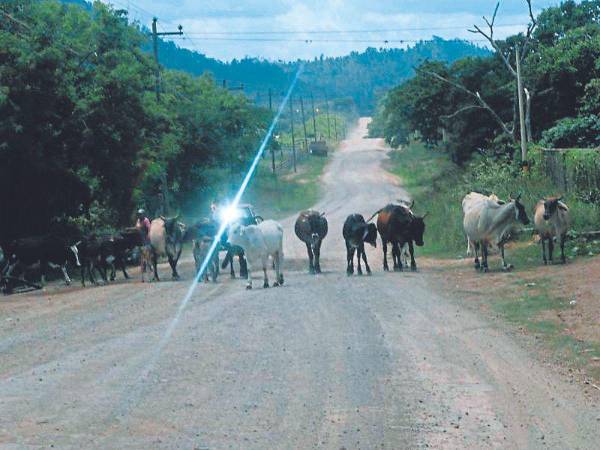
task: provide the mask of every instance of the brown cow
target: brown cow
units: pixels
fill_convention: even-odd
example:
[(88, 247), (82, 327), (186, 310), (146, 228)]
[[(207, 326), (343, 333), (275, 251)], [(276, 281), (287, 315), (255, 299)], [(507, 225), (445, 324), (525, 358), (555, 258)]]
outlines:
[(408, 245), (411, 258), (411, 270), (416, 271), (417, 267), (414, 255), (414, 248), (413, 243), (420, 247), (424, 245), (423, 237), (425, 229), (424, 217), (418, 217), (414, 215), (409, 206), (402, 205), (389, 204), (378, 212), (377, 227), (383, 243), (383, 267), (385, 271), (389, 271), (387, 259), (387, 244), (391, 243), (392, 247), (393, 267), (395, 271), (402, 271), (403, 267), (401, 259), (401, 251), (405, 244)]

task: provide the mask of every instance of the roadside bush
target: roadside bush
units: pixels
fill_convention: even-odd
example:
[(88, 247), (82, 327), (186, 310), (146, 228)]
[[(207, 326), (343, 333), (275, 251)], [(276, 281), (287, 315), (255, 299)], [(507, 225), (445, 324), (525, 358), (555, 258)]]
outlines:
[(600, 146), (600, 117), (596, 115), (588, 115), (576, 118), (566, 118), (559, 120), (555, 126), (543, 132), (540, 143), (545, 146), (561, 148), (578, 147), (589, 147)]

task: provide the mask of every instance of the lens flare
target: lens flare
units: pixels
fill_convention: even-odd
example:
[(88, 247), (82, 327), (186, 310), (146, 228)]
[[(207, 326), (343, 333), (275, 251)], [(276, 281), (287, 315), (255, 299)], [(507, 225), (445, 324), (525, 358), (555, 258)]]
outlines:
[[(176, 312), (169, 324), (138, 381), (138, 388), (140, 388), (140, 383), (146, 379), (152, 371), (162, 351), (166, 346), (197, 286), (199, 281), (207, 269), (208, 264), (217, 248), (221, 239), (231, 220), (225, 220), (221, 224), (207, 255), (200, 267), (186, 294), (180, 303)], [(303, 70), (304, 66), (302, 64), (297, 72), (267, 132), (232, 202), (227, 206), (226, 211), (227, 218), (235, 220), (235, 215), (239, 214), (238, 205), (253, 176), (256, 171), (257, 167), (276, 126), (293, 91)], [(141, 396), (140, 389), (134, 389), (128, 391), (130, 394), (126, 403), (118, 415), (124, 416), (137, 398), (131, 398)]]

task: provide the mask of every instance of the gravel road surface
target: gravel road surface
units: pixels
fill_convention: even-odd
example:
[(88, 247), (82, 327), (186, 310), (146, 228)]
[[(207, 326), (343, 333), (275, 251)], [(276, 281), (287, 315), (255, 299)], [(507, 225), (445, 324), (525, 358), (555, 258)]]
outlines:
[(58, 448), (311, 449), (513, 448), (590, 449), (599, 448), (600, 412), (596, 403), (582, 396), (580, 386), (570, 384), (531, 357), (502, 327), (460, 307), (460, 301), (434, 287), (426, 266), (417, 273), (382, 273), (381, 248), (367, 250), (374, 273), (369, 277), (347, 277), (341, 228), (347, 214), (359, 212), (367, 217), (386, 203), (406, 196), (398, 181), (381, 167), (388, 151), (381, 140), (365, 139), (367, 119), (363, 120), (334, 155), (323, 177), (323, 198), (316, 207), (328, 214), (330, 233), (322, 248), (323, 275), (309, 276), (305, 250), (293, 233), (294, 218), (285, 220), (286, 286), (246, 291), (242, 280), (223, 279), (217, 284), (199, 285), (165, 346), (160, 344), (193, 278), (190, 258), (183, 264), (184, 281), (143, 284), (138, 279), (92, 288), (51, 286), (43, 291), (0, 298), (0, 448)]

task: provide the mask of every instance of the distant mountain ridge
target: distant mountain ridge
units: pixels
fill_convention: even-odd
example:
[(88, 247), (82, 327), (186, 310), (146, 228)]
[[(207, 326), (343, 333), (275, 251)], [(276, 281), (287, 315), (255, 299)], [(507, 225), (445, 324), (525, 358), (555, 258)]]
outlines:
[[(368, 114), (374, 110), (379, 95), (413, 75), (414, 68), (426, 60), (436, 60), (451, 62), (466, 57), (485, 57), (491, 54), (488, 50), (458, 39), (448, 40), (434, 36), (431, 40), (422, 41), (405, 49), (396, 48), (382, 49), (368, 48), (362, 52), (353, 52), (348, 55), (339, 57), (320, 57), (310, 61), (274, 62), (259, 58), (234, 59), (230, 62), (224, 62), (207, 56), (201, 53), (183, 48), (170, 41), (159, 40), (159, 53), (160, 63), (165, 67), (198, 75), (208, 72), (221, 84), (225, 79), (229, 88), (240, 88), (242, 84), (244, 92), (259, 103), (267, 104), (269, 88), (272, 92), (274, 105), (291, 81), (300, 64), (305, 64), (297, 92), (305, 96), (313, 92), (315, 99), (322, 100), (326, 97), (352, 99), (361, 113)], [(89, 9), (91, 5), (84, 0), (62, 0), (63, 2), (77, 4)], [(153, 50), (149, 41), (143, 48), (148, 51)]]

